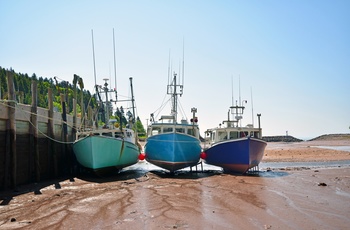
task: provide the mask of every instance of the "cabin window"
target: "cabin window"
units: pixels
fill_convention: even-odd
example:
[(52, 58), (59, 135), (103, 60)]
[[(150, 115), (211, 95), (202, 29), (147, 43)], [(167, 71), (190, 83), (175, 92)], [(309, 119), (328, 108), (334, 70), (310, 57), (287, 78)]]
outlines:
[(163, 133), (166, 133), (173, 132), (173, 128), (171, 127), (165, 127), (167, 128), (163, 128)]
[(260, 134), (257, 130), (257, 132), (254, 132), (254, 137), (256, 138), (260, 138)]
[(195, 136), (195, 134), (194, 129), (191, 128), (187, 130), (187, 134), (194, 136)]
[(247, 132), (242, 132), (244, 131), (240, 132), (240, 137), (247, 137), (249, 134), (249, 132), (245, 131)]
[(157, 134), (161, 133), (161, 131), (160, 127), (153, 127), (151, 134), (153, 137), (153, 135), (157, 135)]
[(185, 133), (184, 129), (182, 128), (176, 128), (176, 132), (181, 133)]
[(126, 136), (130, 138), (132, 136), (131, 132), (126, 132)]
[(232, 131), (228, 134), (230, 134), (230, 139), (237, 139), (238, 137), (238, 132), (234, 131)]
[(214, 131), (211, 135), (211, 140), (214, 141), (215, 141), (215, 139), (216, 133)]
[(218, 136), (219, 140), (227, 140), (227, 132), (218, 132)]

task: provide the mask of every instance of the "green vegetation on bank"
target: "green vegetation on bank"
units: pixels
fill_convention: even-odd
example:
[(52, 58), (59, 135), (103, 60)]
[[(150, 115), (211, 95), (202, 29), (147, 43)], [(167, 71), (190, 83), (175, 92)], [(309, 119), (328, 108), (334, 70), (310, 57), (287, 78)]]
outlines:
[[(31, 77), (26, 73), (17, 73), (12, 69), (5, 69), (0, 66), (0, 100), (4, 100), (8, 99), (7, 75), (7, 71), (12, 72), (14, 76), (14, 84), (17, 102), (24, 104), (31, 104), (32, 100), (31, 86), (32, 80), (37, 81), (38, 88), (37, 95), (37, 107), (48, 108), (48, 89), (51, 88), (53, 93), (54, 101), (53, 100), (54, 107), (56, 107), (58, 111), (62, 112), (62, 108), (60, 98), (61, 93), (65, 95), (66, 99), (67, 114), (73, 114), (73, 100), (75, 93), (75, 88), (77, 95), (77, 114), (81, 113), (80, 102), (82, 96), (85, 109), (90, 105), (93, 109), (98, 107), (95, 94), (91, 94), (89, 90), (81, 89), (74, 80), (74, 76), (72, 76), (72, 82), (76, 83), (74, 85), (67, 81), (59, 81), (58, 78), (48, 78), (38, 77), (34, 72)], [(137, 117), (134, 127), (140, 136), (145, 136), (145, 130), (139, 117)], [(126, 118), (122, 115), (122, 121), (124, 127), (126, 123), (127, 125)], [(120, 120), (117, 114), (111, 114), (114, 119)]]

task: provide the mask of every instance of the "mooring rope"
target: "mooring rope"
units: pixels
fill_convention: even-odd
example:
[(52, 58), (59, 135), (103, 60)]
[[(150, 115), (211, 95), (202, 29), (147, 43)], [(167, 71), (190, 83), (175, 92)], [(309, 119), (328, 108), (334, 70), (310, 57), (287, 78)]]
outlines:
[[(72, 128), (74, 128), (75, 127), (71, 125), (67, 122), (55, 119), (41, 115), (23, 110), (24, 109), (18, 109), (24, 116), (29, 123), (39, 132), (44, 136), (49, 139), (58, 143), (65, 144), (71, 144), (75, 142), (65, 142), (58, 140), (55, 139), (50, 137), (46, 134), (43, 132), (30, 121), (30, 118), (27, 117), (28, 113), (30, 115), (35, 115), (39, 117), (45, 118), (49, 120), (60, 122), (67, 125)], [(9, 108), (16, 109), (16, 106), (11, 106), (3, 102), (9, 102), (11, 101), (7, 101), (1, 100), (0, 103), (1, 104)], [(17, 106), (17, 104), (19, 103), (15, 102)], [(12, 100), (11, 102), (13, 102)]]

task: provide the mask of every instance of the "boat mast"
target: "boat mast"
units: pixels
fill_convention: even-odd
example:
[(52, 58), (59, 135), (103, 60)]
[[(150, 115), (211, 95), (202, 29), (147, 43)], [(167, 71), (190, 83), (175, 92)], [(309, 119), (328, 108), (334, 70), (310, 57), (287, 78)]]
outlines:
[(174, 81), (173, 79), (174, 85), (174, 91), (172, 96), (173, 102), (172, 115), (173, 113), (175, 118), (174, 121), (176, 124), (177, 120), (177, 92), (176, 88), (177, 89), (176, 75), (174, 72)]
[(115, 85), (115, 92), (116, 102), (117, 100), (117, 84), (116, 69), (116, 63), (115, 48), (115, 40), (114, 31), (114, 27), (113, 30), (113, 43), (114, 59), (114, 69)]
[(107, 125), (109, 122), (109, 106), (108, 95), (109, 91), (108, 86), (108, 81), (109, 79), (107, 78), (102, 79), (105, 81), (103, 89), (105, 93), (105, 110), (106, 108), (105, 117), (105, 124)]
[(251, 88), (251, 98), (252, 112), (252, 124), (254, 128), (254, 117), (253, 104), (253, 99), (252, 86)]
[[(182, 84), (180, 79), (178, 84), (177, 81), (177, 75), (174, 71), (173, 80), (169, 86), (169, 84), (168, 82), (167, 89), (167, 94), (172, 96), (172, 104), (171, 115), (175, 116), (174, 117), (173, 123), (177, 123), (177, 101), (178, 95), (182, 96), (183, 92), (184, 82), (184, 44), (183, 46), (183, 57), (182, 76)], [(169, 53), (169, 63), (170, 61), (170, 51)], [(168, 71), (168, 80), (169, 78), (169, 69)]]
[(94, 73), (95, 87), (97, 85), (96, 80), (96, 71), (95, 62), (95, 58), (94, 43), (93, 30), (91, 30), (92, 36), (92, 44), (93, 58)]
[(167, 93), (169, 95), (171, 95), (172, 99), (172, 104), (171, 115), (175, 116), (174, 117), (174, 123), (178, 122), (177, 121), (177, 98), (179, 94), (181, 96), (183, 92), (183, 85), (177, 83), (177, 75), (178, 74), (174, 73), (173, 78), (173, 80), (169, 86), (168, 84)]
[(132, 79), (134, 78), (130, 77), (129, 80), (130, 80), (131, 94), (132, 110), (133, 110), (132, 123), (133, 125), (135, 122), (135, 104), (134, 106), (135, 99), (134, 101), (133, 86)]

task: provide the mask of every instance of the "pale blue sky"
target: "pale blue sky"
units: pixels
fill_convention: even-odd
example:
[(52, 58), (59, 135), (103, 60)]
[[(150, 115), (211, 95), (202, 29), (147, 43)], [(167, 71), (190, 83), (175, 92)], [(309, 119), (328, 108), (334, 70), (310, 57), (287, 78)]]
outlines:
[[(241, 83), (241, 98), (248, 100), (244, 123), (251, 123), (252, 118), (251, 105), (251, 87), (253, 92), (254, 114), (261, 113), (263, 135), (285, 135), (287, 130), (290, 135), (301, 138), (310, 137), (333, 133), (350, 133), (350, 1), (345, 0), (273, 1), (268, 0), (246, 1), (91, 1), (36, 1), (0, 0), (0, 66), (13, 69), (18, 72), (50, 78), (56, 76), (62, 79), (72, 81), (74, 73), (84, 78), (86, 88), (92, 91), (94, 83), (91, 38), (91, 29), (94, 30), (96, 66), (98, 84), (102, 84), (102, 78), (114, 77), (112, 29), (115, 28), (118, 90), (121, 95), (129, 95), (129, 76), (133, 77), (134, 89), (138, 114), (145, 126), (150, 114), (160, 107), (166, 92), (169, 50), (171, 50), (171, 61), (174, 71), (178, 72), (182, 57), (183, 38), (185, 42), (185, 78), (184, 95), (180, 98), (182, 107), (189, 119), (192, 107), (197, 107), (200, 126), (202, 133), (208, 128), (215, 127), (227, 117), (227, 112), (232, 100), (232, 89), (231, 78), (234, 82), (234, 98), (238, 99), (238, 78)], [(171, 108), (164, 108), (163, 113), (168, 114)]]

